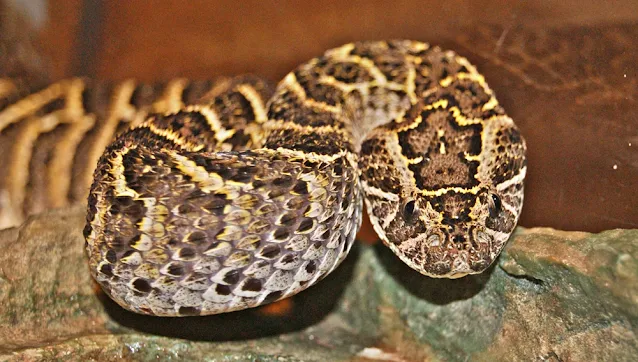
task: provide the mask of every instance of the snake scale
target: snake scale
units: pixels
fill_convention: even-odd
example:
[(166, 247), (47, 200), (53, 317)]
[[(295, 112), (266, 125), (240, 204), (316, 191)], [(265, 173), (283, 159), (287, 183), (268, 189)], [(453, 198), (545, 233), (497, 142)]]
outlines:
[[(109, 296), (125, 308), (138, 313), (167, 316), (215, 314), (257, 306), (296, 294), (326, 276), (347, 256), (361, 223), (364, 203), (378, 237), (408, 266), (429, 277), (455, 278), (484, 271), (496, 259), (516, 225), (523, 203), (523, 185), (526, 171), (525, 142), (511, 118), (507, 116), (481, 74), (466, 59), (452, 52), (412, 40), (355, 42), (331, 50), (291, 71), (273, 90), (266, 82), (248, 76), (213, 83), (191, 83), (181, 80), (159, 87), (123, 83), (114, 91), (97, 91), (81, 79), (62, 82), (29, 96), (4, 96), (0, 118), (0, 134), (16, 140), (12, 155), (33, 158), (41, 148), (47, 171), (13, 163), (0, 166), (12, 170), (12, 178), (3, 178), (0, 220), (9, 225), (34, 212), (34, 205), (62, 206), (85, 197), (89, 183), (87, 222), (84, 233), (91, 274)], [(34, 147), (35, 138), (66, 126), (48, 146)], [(48, 196), (36, 195), (36, 182), (49, 188)], [(110, 93), (108, 108), (93, 101)]]

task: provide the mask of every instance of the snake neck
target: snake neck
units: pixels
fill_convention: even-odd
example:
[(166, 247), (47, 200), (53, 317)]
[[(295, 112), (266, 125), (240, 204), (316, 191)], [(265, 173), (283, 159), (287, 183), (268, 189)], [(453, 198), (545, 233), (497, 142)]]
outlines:
[[(281, 147), (280, 141), (285, 141), (283, 146), (323, 154), (333, 154), (339, 150), (346, 149), (359, 154), (363, 142), (377, 130), (394, 122), (401, 122), (419, 100), (414, 82), (416, 65), (411, 63), (417, 59), (407, 54), (418, 48), (395, 49), (390, 57), (367, 58), (368, 53), (385, 53), (375, 48), (387, 46), (385, 42), (357, 44), (351, 44), (329, 51), (322, 56), (308, 62), (287, 75), (279, 84), (269, 105), (267, 129), (270, 135), (266, 138), (265, 147)], [(384, 71), (393, 66), (407, 77), (394, 77)], [(397, 67), (399, 60), (403, 62), (401, 68)], [(297, 133), (300, 137), (290, 136)]]

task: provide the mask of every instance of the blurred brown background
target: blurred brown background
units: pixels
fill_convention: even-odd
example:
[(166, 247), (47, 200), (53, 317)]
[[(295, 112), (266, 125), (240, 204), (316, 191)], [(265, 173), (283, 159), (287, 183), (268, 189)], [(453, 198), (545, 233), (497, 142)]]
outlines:
[(561, 229), (595, 231), (613, 228), (638, 228), (638, 65), (638, 0), (601, 1), (335, 1), (144, 1), (128, 2), (122, 1), (70, 0), (45, 2), (47, 17), (40, 32), (40, 40), (50, 61), (50, 70), (55, 79), (79, 74), (115, 81), (129, 76), (148, 81), (184, 76), (200, 79), (251, 72), (277, 81), (296, 65), (330, 48), (353, 40), (395, 38), (410, 38), (438, 44), (456, 50), (478, 66), (504, 106), (520, 127), (528, 142), (529, 164), (525, 206), (521, 222), (523, 226), (547, 226)]

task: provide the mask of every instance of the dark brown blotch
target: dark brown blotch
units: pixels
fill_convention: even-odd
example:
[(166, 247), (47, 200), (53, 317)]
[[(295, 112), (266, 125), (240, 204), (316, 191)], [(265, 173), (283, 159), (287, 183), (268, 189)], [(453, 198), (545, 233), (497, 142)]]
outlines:
[(255, 189), (258, 189), (263, 187), (267, 185), (267, 183), (262, 180), (254, 180), (252, 184)]
[(226, 178), (230, 180), (241, 183), (247, 183), (251, 181), (254, 176), (256, 171), (256, 167), (244, 167), (232, 175)]
[(281, 251), (278, 245), (268, 245), (262, 249), (261, 254), (260, 252), (261, 257), (268, 259), (271, 259), (278, 256), (279, 255)]
[(185, 271), (183, 265), (182, 265), (178, 263), (171, 263), (167, 268), (167, 273), (172, 276), (177, 277), (181, 276), (183, 275)]
[(283, 240), (287, 239), (290, 235), (290, 233), (287, 229), (283, 228), (279, 228), (273, 233), (273, 237), (277, 240)]
[(297, 216), (293, 213), (287, 213), (283, 215), (282, 215), (279, 220), (279, 224), (283, 226), (289, 226), (293, 224), (294, 224), (295, 221)]
[(91, 220), (97, 212), (97, 198), (95, 194), (91, 193), (88, 198), (88, 208), (89, 212), (88, 216), (88, 220)]
[(195, 189), (186, 196), (186, 200), (195, 200), (200, 199), (208, 195), (204, 192), (198, 189)]
[(224, 282), (230, 285), (235, 284), (239, 281), (240, 274), (240, 270), (234, 269), (235, 270), (231, 270), (226, 273), (223, 279)]
[[(350, 201), (347, 197), (343, 199), (342, 198), (341, 206), (341, 210), (347, 210), (347, 209), (350, 205)], [(348, 195), (348, 193), (345, 194)]]
[(99, 271), (103, 274), (110, 278), (111, 277), (115, 276), (114, 275), (112, 271), (112, 266), (109, 264), (104, 264), (100, 267)]
[(301, 208), (304, 204), (306, 200), (302, 197), (300, 196), (298, 197), (294, 197), (288, 200), (286, 204), (286, 207), (291, 210), (297, 210)]
[(182, 248), (179, 252), (179, 257), (181, 260), (190, 261), (194, 260), (196, 257), (196, 252), (194, 249), (185, 247), (187, 248)]
[(189, 234), (187, 238), (187, 242), (197, 245), (199, 245), (203, 244), (207, 242), (207, 236), (205, 232), (201, 231), (195, 231), (190, 234)]
[(307, 182), (303, 181), (298, 181), (292, 190), (293, 192), (298, 194), (300, 195), (304, 195), (308, 194), (308, 186)]
[(306, 273), (311, 274), (313, 274), (316, 270), (316, 264), (314, 261), (310, 261), (306, 264), (305, 269)]
[(275, 199), (285, 194), (286, 192), (286, 190), (282, 188), (277, 187), (272, 189), (268, 192), (268, 197), (271, 199)]
[(147, 280), (140, 278), (136, 278), (138, 279), (133, 280), (132, 285), (135, 290), (136, 291), (145, 294), (149, 293), (152, 289), (152, 288), (150, 284)]
[(225, 207), (230, 201), (226, 200), (225, 197), (223, 197), (215, 195), (214, 198), (204, 205), (203, 208), (207, 210), (213, 214), (217, 216), (221, 216)]
[(295, 255), (297, 254), (286, 254), (285, 256), (281, 258), (280, 263), (285, 265), (288, 264), (294, 263), (297, 259), (298, 257)]
[(117, 260), (117, 256), (115, 251), (111, 249), (106, 252), (105, 258), (108, 262), (112, 264), (116, 262)]
[(87, 223), (84, 228), (83, 231), (83, 235), (86, 240), (90, 234), (92, 230), (90, 223)]
[(223, 296), (224, 295), (230, 295), (231, 293), (231, 289), (228, 285), (218, 284), (217, 285), (215, 289), (216, 293)]
[(304, 218), (301, 222), (297, 230), (299, 231), (297, 232), (305, 232), (312, 229), (314, 225), (314, 221), (312, 219), (308, 218)]
[(177, 210), (180, 215), (187, 215), (191, 213), (195, 213), (196, 212), (196, 208), (190, 204), (182, 204), (178, 206)]
[(243, 285), (242, 290), (247, 291), (259, 292), (262, 288), (262, 284), (261, 280), (253, 278), (250, 278), (245, 281)]

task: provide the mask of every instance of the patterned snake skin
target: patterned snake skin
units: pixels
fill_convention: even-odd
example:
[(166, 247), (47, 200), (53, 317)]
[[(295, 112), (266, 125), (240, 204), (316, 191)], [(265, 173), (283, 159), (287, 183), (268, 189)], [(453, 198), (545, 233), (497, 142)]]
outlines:
[[(118, 84), (98, 83), (78, 78), (61, 81), (45, 87), (33, 89), (29, 82), (22, 79), (0, 78), (0, 229), (19, 225), (26, 217), (48, 209), (77, 204), (85, 205), (97, 162), (108, 144), (121, 132), (144, 121), (150, 112), (175, 112), (185, 106), (196, 103), (203, 95), (214, 97), (225, 94), (233, 98), (230, 105), (236, 107), (243, 105), (237, 99), (242, 93), (232, 90), (243, 82), (247, 88), (256, 81), (248, 78), (222, 79), (213, 82), (176, 79), (164, 84), (144, 84), (129, 79)], [(262, 81), (263, 97), (268, 98), (272, 93), (270, 87)]]
[(345, 258), (360, 226), (364, 201), (376, 233), (401, 260), (425, 276), (455, 278), (484, 271), (500, 253), (516, 224), (523, 204), (523, 183), (526, 171), (525, 142), (511, 119), (506, 115), (482, 77), (468, 61), (454, 53), (414, 41), (348, 43), (300, 66), (281, 81), (271, 98), (267, 84), (255, 79), (236, 79), (198, 99), (138, 121), (134, 127), (121, 133), (99, 159), (89, 194), (87, 224), (84, 232), (92, 275), (118, 304), (137, 313), (167, 316), (215, 314), (257, 306), (296, 294), (326, 276)]

